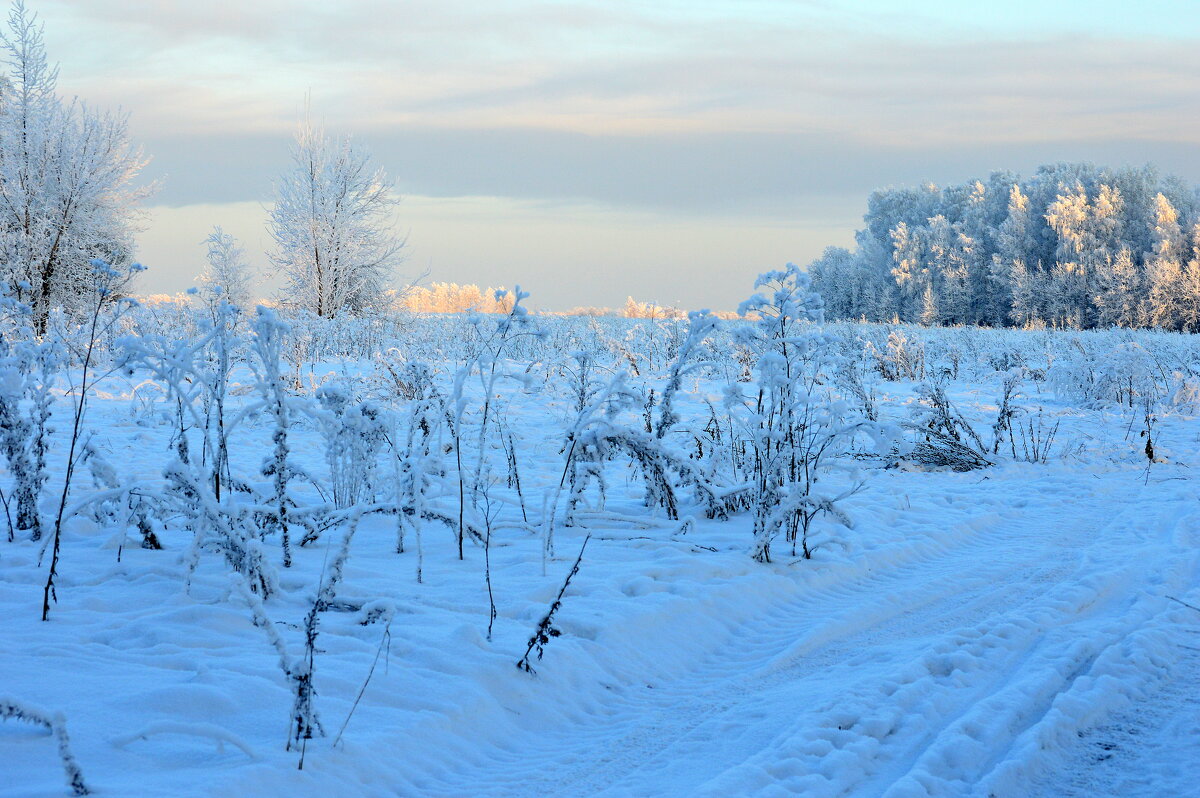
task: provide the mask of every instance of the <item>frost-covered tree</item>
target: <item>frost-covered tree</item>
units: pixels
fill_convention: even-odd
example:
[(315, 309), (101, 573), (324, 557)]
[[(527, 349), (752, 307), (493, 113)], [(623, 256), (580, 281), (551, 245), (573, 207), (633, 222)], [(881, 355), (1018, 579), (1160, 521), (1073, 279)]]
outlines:
[(1181, 292), (1182, 296), (1181, 307), (1180, 329), (1192, 333), (1200, 332), (1200, 222), (1192, 228), (1191, 237), (1190, 256), (1183, 269)]
[(239, 246), (235, 237), (225, 232), (217, 225), (202, 243), (206, 248), (206, 269), (197, 279), (204, 300), (210, 305), (223, 299), (231, 305), (243, 309), (247, 308), (252, 300), (252, 277), (244, 249)]
[(1084, 321), (1083, 310), (1088, 300), (1091, 276), (1088, 272), (1088, 253), (1095, 244), (1089, 225), (1091, 209), (1086, 188), (1078, 181), (1074, 186), (1065, 188), (1047, 209), (1046, 219), (1058, 237), (1047, 305), (1050, 319), (1062, 326), (1082, 326)]
[(901, 221), (891, 230), (891, 248), (894, 264), (891, 273), (899, 289), (899, 311), (905, 319), (936, 316), (936, 311), (930, 307), (934, 293), (932, 283), (934, 274), (928, 265), (923, 248), (923, 236), (914, 234), (907, 223)]
[(1153, 167), (1108, 169), (1085, 163), (1059, 163), (1041, 167), (1026, 180), (1008, 172), (939, 189), (929, 184), (917, 189), (889, 189), (872, 192), (855, 251), (829, 251), (809, 267), (831, 318), (897, 319), (932, 324), (1028, 325), (1042, 323), (1071, 327), (1147, 324), (1180, 330), (1193, 315), (1189, 244), (1184, 233), (1200, 221), (1200, 193), (1176, 178), (1161, 176)]
[(1097, 277), (1097, 294), (1094, 300), (1098, 310), (1097, 325), (1105, 327), (1113, 326), (1126, 327), (1133, 327), (1139, 324), (1141, 316), (1139, 300), (1142, 291), (1141, 284), (1141, 276), (1129, 249), (1122, 249), (1115, 258), (1110, 258), (1100, 265)]
[(1007, 312), (1006, 302), (997, 285), (992, 272), (989, 245), (997, 220), (993, 219), (995, 203), (989, 195), (994, 190), (977, 180), (970, 188), (963, 211), (962, 220), (955, 225), (964, 260), (968, 308), (963, 317), (964, 322), (993, 325), (1002, 324)]
[(458, 313), (471, 310), (481, 313), (494, 313), (507, 314), (512, 310), (514, 296), (502, 287), (482, 289), (476, 284), (443, 283), (424, 286), (412, 285), (402, 293), (399, 306), (409, 311), (417, 313)]
[(137, 204), (151, 189), (131, 184), (146, 162), (131, 145), (124, 115), (99, 113), (77, 101), (65, 102), (56, 94), (58, 71), (48, 60), (43, 41), (43, 28), (20, 0), (12, 5), (4, 30), (0, 32), (0, 52), (7, 70), (0, 91), (0, 278), (13, 287), (15, 297), (33, 308), (35, 329), (43, 331), (52, 308), (62, 306), (70, 312), (83, 312), (93, 277), (91, 263), (96, 257), (117, 265), (128, 264), (138, 217)]
[(1185, 303), (1182, 288), (1184, 278), (1183, 257), (1183, 235), (1176, 210), (1167, 198), (1161, 193), (1155, 198), (1152, 228), (1152, 247), (1146, 258), (1146, 268), (1148, 288), (1143, 306), (1146, 321), (1152, 325), (1172, 328), (1177, 327), (1182, 319)]
[(856, 312), (861, 315), (865, 313), (868, 272), (861, 268), (850, 251), (840, 247), (828, 247), (820, 257), (809, 266), (808, 271), (813, 287), (824, 299), (826, 311), (831, 318), (853, 318)]
[(1029, 197), (1021, 192), (1020, 185), (1015, 183), (1010, 187), (1006, 218), (997, 227), (994, 235), (995, 251), (992, 256), (992, 284), (997, 294), (996, 301), (1007, 305), (1006, 312), (996, 314), (996, 324), (1002, 324), (1006, 319), (1023, 326), (1039, 318), (1038, 295), (1032, 284), (1036, 274), (1040, 269), (1040, 263), (1032, 264), (1036, 271), (1032, 275), (1027, 259), (1036, 248), (1036, 240), (1033, 234), (1034, 221), (1031, 217)]
[(397, 202), (383, 170), (373, 166), (368, 155), (354, 146), (347, 137), (333, 138), (307, 121), (299, 128), (293, 149), (293, 167), (278, 183), (276, 200), (268, 222), (276, 247), (270, 258), (285, 279), (284, 300), (326, 318), (344, 311), (360, 311), (378, 304), (392, 279), (404, 242), (394, 229), (392, 214)]
[(974, 241), (964, 234), (960, 223), (950, 223), (945, 216), (939, 215), (930, 219), (925, 232), (925, 251), (936, 277), (931, 289), (937, 292), (936, 310), (923, 315), (922, 322), (927, 324), (946, 323), (967, 323), (975, 320), (976, 314), (972, 302), (972, 269)]

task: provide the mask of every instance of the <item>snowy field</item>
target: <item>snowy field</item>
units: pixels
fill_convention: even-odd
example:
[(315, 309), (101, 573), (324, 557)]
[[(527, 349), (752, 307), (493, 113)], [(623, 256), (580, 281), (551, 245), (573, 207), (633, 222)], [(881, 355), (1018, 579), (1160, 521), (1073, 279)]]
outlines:
[[(100, 331), (65, 514), (52, 604), (43, 622), (43, 601), (81, 380), (87, 329), (62, 331), (57, 352), (40, 359), (5, 333), (5, 493), (11, 542), (0, 536), (0, 698), (13, 716), (0, 725), (0, 797), (69, 795), (57, 738), (24, 716), (61, 717), (85, 789), (110, 796), (664, 796), (1179, 796), (1200, 794), (1200, 423), (1200, 343), (1194, 337), (1146, 332), (1023, 332), (838, 324), (817, 332), (768, 294), (761, 322), (587, 320), (544, 317), (403, 317), (331, 322), (228, 313), (177, 319), (142, 308)], [(38, 402), (49, 405), (44, 482), (34, 486), (42, 539), (17, 522), (20, 471), (36, 470)]]

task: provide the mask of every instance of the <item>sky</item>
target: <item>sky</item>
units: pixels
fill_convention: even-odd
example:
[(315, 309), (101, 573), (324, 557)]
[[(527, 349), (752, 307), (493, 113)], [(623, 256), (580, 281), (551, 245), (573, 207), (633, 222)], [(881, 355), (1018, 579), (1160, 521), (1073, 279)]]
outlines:
[(395, 223), (407, 236), (406, 261), (396, 278), (512, 286), (530, 290), (535, 307), (618, 306), (628, 297), (693, 308), (730, 309), (751, 292), (755, 275), (790, 261), (807, 264), (828, 245), (851, 246), (871, 190), (882, 186), (958, 182), (1004, 168), (1027, 173), (1046, 161), (1089, 160), (1115, 166), (1151, 163), (1195, 183), (1200, 179), (1200, 7), (1194, 2), (1063, 1), (693, 0), (555, 2), (551, 0), (206, 0), (26, 0), (43, 21), (49, 56), (60, 63), (60, 92), (129, 113), (131, 134), (152, 160), (144, 175), (158, 183), (139, 240), (144, 292), (180, 292), (203, 269), (202, 241), (214, 224), (239, 237), (271, 294), (266, 220), (275, 181), (288, 168), (290, 139), (306, 111), (332, 133), (352, 135), (388, 173), (401, 199)]

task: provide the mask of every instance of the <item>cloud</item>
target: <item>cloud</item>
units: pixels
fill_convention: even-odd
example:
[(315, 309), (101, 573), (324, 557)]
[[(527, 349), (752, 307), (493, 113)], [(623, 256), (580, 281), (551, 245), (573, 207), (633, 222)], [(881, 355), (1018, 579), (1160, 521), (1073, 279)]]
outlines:
[[(94, 101), (131, 108), (147, 128), (158, 132), (288, 130), (311, 90), (314, 111), (353, 131), (386, 131), (408, 128), (542, 128), (591, 134), (719, 131), (824, 133), (885, 146), (917, 142), (936, 148), (948, 142), (1090, 139), (1116, 135), (1194, 141), (1200, 91), (1200, 51), (1193, 37), (1078, 35), (1053, 29), (1038, 35), (957, 30), (868, 8), (836, 13), (817, 3), (670, 4), (522, 2), (491, 4), (453, 0), (328, 2), (181, 3), (56, 0), (45, 7), (53, 55), (64, 60), (63, 84)], [(932, 26), (916, 33), (914, 21)]]
[[(1127, 138), (945, 144), (934, 152), (921, 144), (881, 146), (825, 135), (794, 135), (783, 133), (701, 133), (671, 132), (655, 135), (594, 135), (539, 129), (472, 130), (450, 128), (377, 131), (360, 139), (402, 193), (436, 197), (497, 196), (528, 200), (584, 202), (689, 214), (794, 218), (820, 202), (859, 210), (844, 217), (852, 226), (863, 211), (868, 192), (879, 186), (961, 181), (1003, 168), (1028, 173), (1041, 163), (1063, 160), (1091, 160), (1116, 166), (1149, 162), (1194, 181), (1200, 178), (1200, 154), (1192, 144)], [(166, 205), (272, 199), (272, 181), (288, 167), (289, 137), (283, 132), (272, 134), (170, 136), (146, 139), (146, 149), (155, 156), (146, 174), (162, 180), (163, 188), (156, 201)]]

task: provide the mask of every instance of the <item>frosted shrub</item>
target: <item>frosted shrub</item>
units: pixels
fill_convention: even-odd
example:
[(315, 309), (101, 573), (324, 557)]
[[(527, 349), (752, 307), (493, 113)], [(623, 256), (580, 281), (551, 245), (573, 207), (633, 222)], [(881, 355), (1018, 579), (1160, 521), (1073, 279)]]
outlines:
[(1114, 403), (1133, 408), (1141, 398), (1150, 397), (1157, 401), (1165, 392), (1166, 374), (1145, 348), (1133, 341), (1120, 343), (1110, 349), (1103, 348), (1102, 339), (1088, 339), (1074, 338), (1069, 349), (1054, 361), (1048, 372), (1048, 381), (1058, 397), (1091, 407)]
[(849, 520), (837, 505), (862, 487), (858, 479), (842, 490), (827, 491), (817, 483), (831, 470), (836, 453), (870, 422), (850, 420), (847, 405), (830, 392), (828, 370), (834, 358), (835, 339), (811, 325), (822, 318), (821, 298), (810, 291), (809, 276), (790, 263), (786, 269), (760, 275), (754, 286), (769, 288), (769, 295), (757, 294), (741, 304), (740, 314), (757, 314), (757, 323), (738, 332), (761, 353), (755, 368), (755, 383), (749, 396), (739, 387), (731, 386), (728, 400), (730, 411), (740, 417), (752, 449), (753, 557), (760, 562), (770, 562), (772, 540), (783, 531), (795, 552), (798, 543), (805, 558), (810, 558), (809, 535), (814, 520), (823, 514), (848, 525)]
[(1200, 412), (1200, 376), (1186, 374), (1180, 371), (1175, 371), (1172, 376), (1170, 392), (1170, 404), (1177, 409), (1194, 414)]
[[(214, 324), (204, 324), (200, 338), (180, 341), (146, 335), (126, 338), (123, 343), (131, 363), (146, 369), (167, 388), (167, 398), (176, 408), (178, 424), (174, 458), (164, 467), (165, 490), (158, 496), (161, 518), (176, 514), (185, 519), (193, 534), (193, 541), (186, 558), (190, 572), (197, 566), (204, 547), (217, 548), (233, 570), (243, 575), (265, 597), (275, 590), (275, 577), (267, 564), (255, 528), (256, 505), (241, 501), (239, 495), (250, 492), (251, 487), (231, 477), (228, 453), (230, 436), (248, 414), (244, 411), (235, 418), (226, 418), (223, 410), (233, 347), (231, 321), (237, 311), (224, 303), (225, 311)], [(200, 431), (199, 451), (194, 451), (188, 429)]]
[(425, 384), (432, 379), (432, 369), (424, 362), (406, 360), (399, 349), (392, 347), (381, 354), (376, 353), (373, 358), (373, 387), (376, 396), (385, 402), (399, 399), (409, 401), (417, 399), (423, 392)]
[[(128, 482), (123, 482), (119, 473), (102, 455), (90, 440), (84, 447), (81, 462), (87, 466), (98, 492), (91, 502), (93, 516), (97, 523), (115, 526), (123, 532), (132, 524), (137, 528), (142, 537), (141, 548), (157, 550), (163, 547), (155, 528), (153, 509), (144, 497), (138, 494)], [(118, 551), (118, 562), (124, 547), (124, 536)]]
[[(554, 534), (559, 502), (562, 491), (569, 486), (568, 521), (582, 499), (583, 493), (591, 479), (603, 478), (602, 463), (608, 452), (608, 446), (604, 439), (607, 433), (617, 433), (622, 427), (619, 420), (620, 413), (632, 407), (640, 397), (626, 386), (626, 374), (622, 372), (613, 376), (603, 388), (595, 389), (587, 387), (578, 394), (588, 400), (577, 411), (573, 422), (566, 432), (563, 448), (563, 465), (561, 477), (549, 500), (549, 507), (543, 518), (543, 561), (554, 553)], [(580, 363), (579, 374), (587, 374), (583, 366), (591, 360), (587, 353), (577, 353)]]
[(890, 381), (905, 380), (922, 380), (925, 375), (925, 348), (923, 343), (911, 339), (902, 330), (892, 330), (888, 335), (886, 345), (882, 352), (872, 345), (871, 350), (876, 362), (876, 367), (883, 378)]
[(872, 348), (868, 341), (860, 352), (852, 354), (843, 354), (838, 360), (835, 370), (835, 379), (837, 386), (846, 396), (854, 398), (858, 405), (858, 412), (869, 421), (879, 421), (879, 412), (876, 385), (880, 377), (877, 369), (871, 367), (868, 361)]
[(446, 409), (444, 398), (435, 385), (429, 366), (412, 362), (407, 368), (412, 377), (411, 385), (413, 394), (406, 413), (396, 414), (394, 426), (387, 438), (393, 457), (395, 494), (397, 504), (396, 553), (405, 552), (405, 530), (411, 528), (416, 537), (418, 562), (416, 576), (418, 582), (422, 581), (423, 555), (421, 539), (421, 523), (428, 513), (427, 495), (433, 486), (434, 479), (445, 476), (441, 457), (442, 437), (445, 430)]
[(16, 531), (27, 533), (31, 540), (40, 540), (42, 535), (42, 521), (39, 502), (46, 479), (47, 434), (51, 431), (47, 424), (51, 415), (52, 396), (50, 391), (59, 360), (59, 352), (53, 343), (32, 340), (32, 331), (26, 328), (23, 336), (21, 330), (0, 332), (0, 447), (13, 479), (12, 496), (16, 505)]
[(915, 461), (938, 467), (947, 467), (959, 472), (991, 466), (987, 447), (980, 436), (948, 397), (942, 380), (935, 380), (917, 386), (918, 403), (911, 410), (912, 421), (906, 426), (916, 433), (917, 440), (909, 456)]
[(1003, 443), (1007, 440), (1014, 458), (1016, 458), (1016, 451), (1013, 436), (1013, 422), (1023, 409), (1015, 404), (1020, 395), (1019, 390), (1025, 376), (1025, 370), (1019, 366), (1005, 372), (1001, 379), (1001, 394), (998, 404), (998, 410), (996, 419), (992, 426), (992, 443), (990, 451), (993, 455), (998, 454)]
[(285, 391), (281, 371), (281, 358), (289, 326), (270, 309), (260, 306), (256, 310), (251, 347), (254, 357), (250, 364), (257, 378), (256, 387), (266, 412), (270, 414), (274, 428), (272, 432), (272, 453), (264, 460), (261, 471), (263, 475), (271, 479), (272, 491), (267, 518), (270, 528), (279, 534), (284, 568), (292, 565), (289, 512), (293, 503), (289, 495), (289, 485), (293, 476), (299, 473), (291, 462), (288, 436), (291, 416), (291, 399)]
[(1047, 382), (1057, 397), (1087, 406), (1092, 406), (1100, 402), (1098, 387), (1100, 365), (1092, 349), (1085, 347), (1078, 338), (1072, 338), (1070, 349), (1059, 356), (1047, 369)]
[(1132, 408), (1139, 399), (1156, 401), (1163, 392), (1162, 384), (1166, 382), (1154, 359), (1146, 349), (1136, 342), (1129, 342), (1117, 346), (1104, 357), (1098, 371), (1096, 388), (1097, 398), (1107, 398)]
[(653, 431), (657, 438), (662, 439), (679, 420), (673, 406), (674, 397), (681, 390), (683, 377), (708, 367), (708, 362), (701, 358), (708, 353), (706, 343), (707, 339), (719, 325), (719, 321), (706, 311), (688, 313), (688, 329), (668, 371), (667, 382), (663, 389), (658, 422)]
[(329, 468), (329, 495), (335, 509), (346, 509), (360, 503), (373, 502), (376, 464), (385, 436), (385, 429), (379, 409), (370, 403), (355, 401), (344, 386), (336, 383), (328, 383), (318, 388), (316, 394), (319, 410), (320, 430), (325, 446), (325, 458)]

